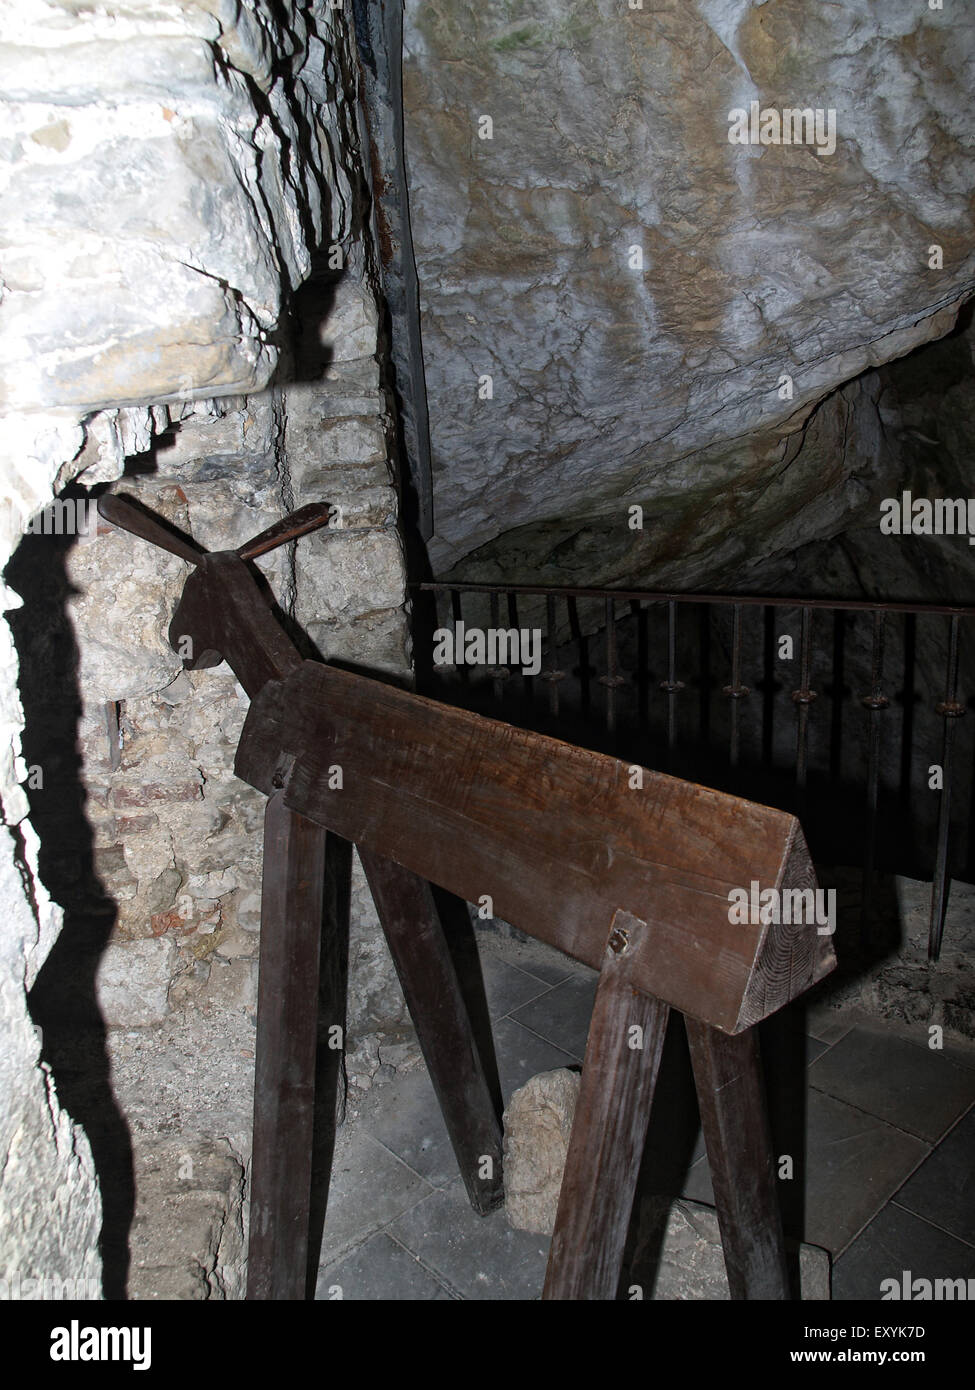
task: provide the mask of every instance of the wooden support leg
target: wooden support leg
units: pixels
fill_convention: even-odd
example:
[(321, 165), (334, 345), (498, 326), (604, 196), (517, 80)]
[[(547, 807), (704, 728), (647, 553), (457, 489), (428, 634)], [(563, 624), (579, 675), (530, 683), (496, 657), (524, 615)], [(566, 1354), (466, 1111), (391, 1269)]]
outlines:
[(336, 1136), (337, 1113), (340, 1105), (344, 1116), (344, 1055), (346, 1030), (348, 953), (351, 882), (352, 844), (329, 832), (326, 838), (324, 894), (318, 1005), (318, 1049), (314, 1096), (315, 1114), (309, 1235), (307, 1299), (314, 1299), (316, 1295)]
[(702, 1022), (685, 1018), (693, 1068), (712, 1179), (731, 1299), (784, 1300), (791, 1297), (756, 1028), (732, 1037)]
[(269, 798), (265, 815), (262, 908), (247, 1299), (301, 1299), (305, 1298), (312, 1166), (319, 978), (326, 830), (285, 807), (283, 791)]
[(491, 1096), (469, 1018), (429, 883), (383, 856), (359, 847), (360, 858), (416, 1030), (472, 1206), (483, 1215), (503, 1201), (501, 1126)]
[(669, 1012), (667, 1004), (632, 989), (629, 967), (645, 923), (621, 911), (615, 915), (600, 974), (544, 1288), (543, 1300), (611, 1300), (615, 1297)]

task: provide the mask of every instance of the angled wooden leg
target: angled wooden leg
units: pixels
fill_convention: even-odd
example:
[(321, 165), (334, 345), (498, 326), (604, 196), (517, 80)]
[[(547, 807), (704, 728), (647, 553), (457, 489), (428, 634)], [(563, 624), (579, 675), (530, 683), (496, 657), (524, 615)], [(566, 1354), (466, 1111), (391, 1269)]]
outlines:
[(501, 1126), (491, 1096), (465, 1004), (429, 883), (383, 856), (360, 847), (358, 851), (438, 1099), (472, 1206), (483, 1215), (503, 1201)]
[(316, 1296), (335, 1145), (337, 1118), (340, 1102), (344, 1114), (344, 1053), (347, 1018), (347, 990), (352, 844), (329, 832), (326, 837), (323, 915), (318, 1004), (318, 1048), (314, 1099), (315, 1115), (309, 1231), (307, 1299), (313, 1300)]
[(730, 1290), (731, 1299), (784, 1300), (791, 1298), (756, 1028), (731, 1037), (704, 1023), (685, 1018)]
[(306, 1292), (307, 1262), (312, 1165), (319, 978), (326, 830), (285, 807), (283, 791), (269, 798), (265, 815), (262, 908), (247, 1299), (304, 1299)]
[(545, 1300), (612, 1300), (616, 1296), (627, 1233), (669, 1013), (667, 1004), (632, 989), (629, 966), (646, 924), (622, 911), (616, 913), (603, 961), (588, 1038), (579, 1097), (570, 1140), (543, 1294)]

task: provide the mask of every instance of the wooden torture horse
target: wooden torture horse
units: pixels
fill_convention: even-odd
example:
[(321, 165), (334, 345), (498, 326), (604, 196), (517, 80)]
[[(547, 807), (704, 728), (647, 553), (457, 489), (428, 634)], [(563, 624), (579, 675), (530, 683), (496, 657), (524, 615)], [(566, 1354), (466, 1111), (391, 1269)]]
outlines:
[(194, 565), (170, 626), (170, 641), (191, 669), (227, 662), (252, 701), (234, 762), (237, 776), (268, 795), (265, 826), (249, 1250), (248, 1298), (304, 1298), (308, 1250), (326, 831), (356, 844), (473, 1207), (483, 1214), (501, 1202), (502, 1132), (430, 884), (474, 903), (489, 895), (496, 915), (600, 972), (543, 1295), (547, 1299), (614, 1299), (669, 1009), (684, 1013), (732, 1298), (788, 1298), (788, 1280), (755, 1026), (833, 969), (832, 941), (813, 923), (731, 925), (728, 892), (757, 883), (806, 902), (816, 882), (804, 838), (794, 816), (651, 771), (634, 771), (618, 760), (429, 700), (359, 674), (300, 658), (246, 562), (329, 521), (328, 505), (305, 506), (234, 552), (205, 553), (136, 506), (109, 494), (98, 502), (104, 518)]

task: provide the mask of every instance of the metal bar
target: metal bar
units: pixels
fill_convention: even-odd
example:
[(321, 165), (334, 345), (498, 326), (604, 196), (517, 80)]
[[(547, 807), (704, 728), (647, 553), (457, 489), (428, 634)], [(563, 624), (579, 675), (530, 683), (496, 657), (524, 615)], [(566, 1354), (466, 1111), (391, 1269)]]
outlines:
[(525, 595), (548, 595), (577, 598), (602, 599), (609, 593), (616, 599), (639, 600), (646, 602), (691, 603), (799, 608), (868, 612), (879, 611), (975, 617), (975, 607), (915, 604), (892, 602), (816, 599), (786, 597), (675, 592), (550, 586), (465, 584), (455, 585), (438, 582), (425, 582), (411, 586), (425, 591), (441, 588), (459, 588), (466, 592), (513, 592)]
[(636, 674), (638, 707), (636, 725), (639, 730), (645, 730), (649, 722), (649, 712), (648, 708), (650, 684), (647, 611), (638, 600), (630, 600), (636, 624), (637, 638), (636, 644), (637, 654), (637, 670)]
[[(493, 667), (489, 669), (492, 675), (495, 700), (500, 704), (503, 702), (505, 682), (509, 679), (511, 673), (509, 667)], [(500, 615), (500, 601), (502, 590), (490, 592), (490, 627), (496, 631), (501, 628)], [(509, 592), (508, 599), (509, 607), (513, 600)]]
[(810, 689), (811, 667), (811, 611), (808, 605), (802, 608), (801, 624), (800, 687), (791, 694), (797, 713), (796, 776), (797, 800), (800, 806), (804, 803), (807, 785), (808, 735), (809, 706), (817, 697), (816, 692)]
[[(461, 589), (457, 587), (447, 586), (447, 591), (450, 596), (450, 600), (454, 630), (456, 635), (457, 625), (463, 621), (462, 612)], [(454, 651), (456, 667), (459, 671), (460, 678), (464, 684), (468, 684), (470, 680), (470, 670), (464, 661), (457, 662), (458, 652)]]
[(698, 740), (702, 747), (709, 747), (711, 734), (711, 704), (712, 678), (711, 673), (712, 633), (712, 610), (706, 605), (700, 605), (698, 609), (698, 625), (699, 657)]
[(739, 701), (750, 693), (749, 688), (741, 683), (741, 604), (735, 604), (733, 611), (732, 662), (731, 683), (723, 689), (723, 693), (731, 699), (729, 759), (732, 767), (737, 767), (739, 760)]
[(557, 635), (555, 612), (555, 596), (546, 595), (546, 617), (549, 666), (543, 674), (543, 679), (548, 683), (549, 695), (549, 712), (554, 719), (559, 717), (559, 684), (566, 673), (556, 668), (557, 654)]
[[(509, 627), (514, 629), (520, 633), (519, 618), (517, 603), (517, 596), (513, 593), (509, 593), (508, 600), (508, 619)], [(533, 690), (532, 677), (523, 665), (522, 670), (522, 691), (528, 710), (533, 707)]]
[(589, 722), (591, 701), (590, 676), (591, 672), (588, 655), (588, 640), (582, 631), (582, 625), (578, 609), (578, 604), (574, 596), (570, 596), (567, 602), (570, 630), (578, 655), (579, 699), (579, 708), (581, 717), (585, 722)]
[(882, 694), (886, 612), (875, 612), (874, 621), (870, 694), (862, 698), (861, 703), (868, 712), (869, 726), (868, 737), (867, 808), (861, 902), (861, 934), (865, 938), (870, 919), (875, 858), (880, 754), (880, 730), (879, 715), (891, 702)]
[(846, 614), (835, 611), (833, 629), (832, 684), (829, 754), (829, 775), (831, 783), (835, 784), (843, 778), (843, 732), (845, 661), (845, 632)]
[(599, 678), (600, 683), (606, 688), (606, 708), (605, 713), (607, 733), (614, 736), (616, 729), (616, 688), (625, 682), (618, 672), (618, 656), (615, 611), (615, 599), (607, 597), (605, 607), (606, 639), (606, 654), (607, 672), (605, 676)]
[(762, 764), (766, 767), (772, 767), (774, 760), (774, 743), (777, 681), (776, 676), (775, 641), (775, 611), (773, 607), (766, 605), (763, 610), (763, 641), (762, 664), (763, 675), (762, 686), (763, 699), (762, 718)]
[(668, 694), (668, 752), (672, 756), (676, 744), (676, 696), (684, 687), (684, 683), (676, 679), (676, 643), (677, 629), (676, 602), (670, 602), (668, 606), (668, 679), (660, 683), (660, 687)]
[(945, 700), (935, 707), (944, 719), (941, 798), (939, 808), (936, 861), (932, 885), (932, 892), (928, 950), (929, 959), (937, 960), (940, 955), (949, 889), (948, 843), (950, 827), (952, 780), (952, 755), (956, 720), (965, 713), (965, 707), (956, 699), (959, 661), (959, 636), (957, 616), (952, 616), (950, 623)]

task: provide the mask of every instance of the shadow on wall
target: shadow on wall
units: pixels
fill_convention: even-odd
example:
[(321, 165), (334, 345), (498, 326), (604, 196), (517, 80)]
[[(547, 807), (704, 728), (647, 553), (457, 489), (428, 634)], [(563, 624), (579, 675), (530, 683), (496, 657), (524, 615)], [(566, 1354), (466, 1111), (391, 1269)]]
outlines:
[(275, 377), (275, 383), (284, 386), (291, 382), (320, 381), (332, 363), (334, 353), (323, 334), (335, 304), (338, 286), (345, 276), (345, 271), (329, 269), (326, 250), (322, 249), (313, 256), (310, 276), (293, 295), (290, 342), (282, 343), (282, 354)]
[[(26, 535), (7, 566), (5, 580), (24, 600), (24, 607), (7, 613), (20, 663), (19, 689), (26, 720), (21, 742), (26, 763), (41, 770), (28, 791), (31, 821), (40, 839), (39, 875), (49, 895), (63, 908), (65, 923), (27, 998), (32, 1021), (42, 1030), (42, 1060), (50, 1066), (61, 1105), (88, 1136), (100, 1185), (103, 1219), (99, 1242), (105, 1299), (125, 1300), (130, 1257), (128, 1240), (136, 1202), (130, 1130), (112, 1092), (104, 1022), (96, 996), (96, 973), (116, 920), (116, 907), (95, 874), (92, 832), (85, 815), (86, 793), (82, 783), (78, 735), (81, 700), (78, 684), (78, 653), (66, 606), (71, 590), (66, 571), (66, 556), (78, 538), (65, 535)], [(88, 496), (82, 489), (69, 489), (62, 496)]]

